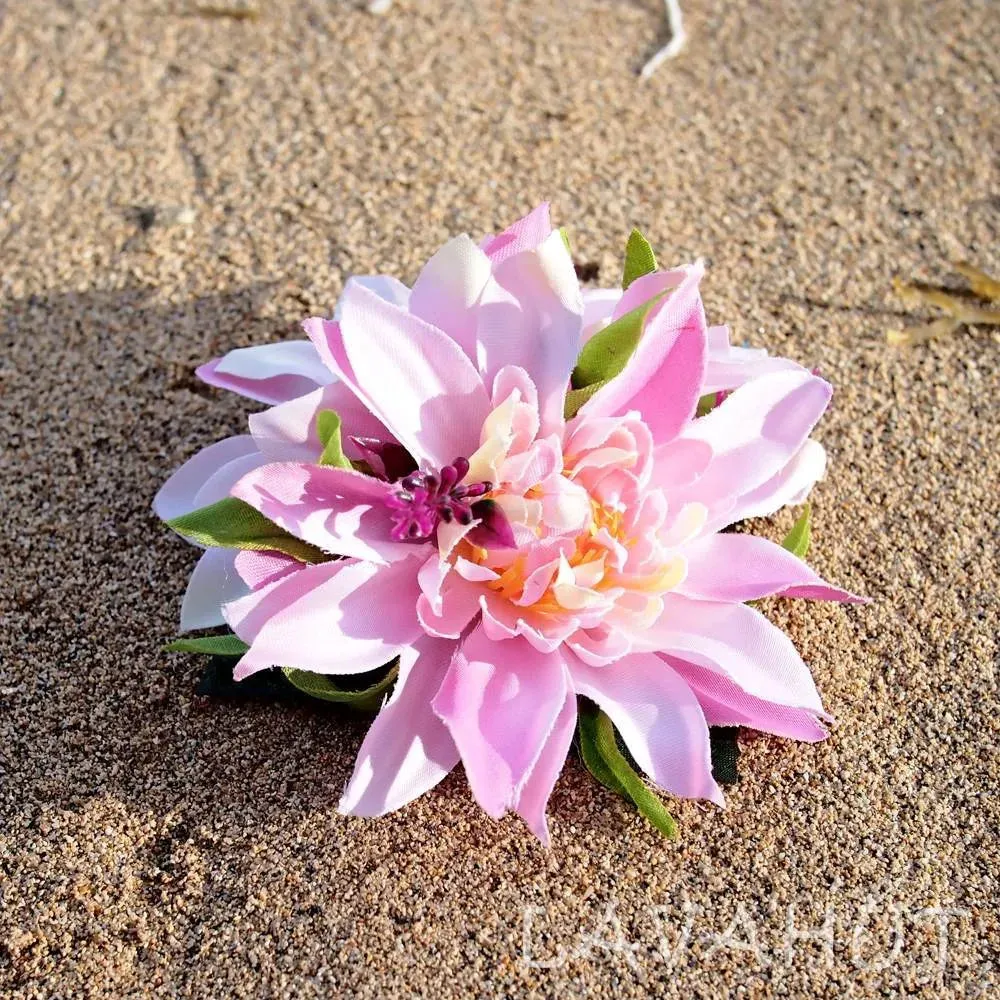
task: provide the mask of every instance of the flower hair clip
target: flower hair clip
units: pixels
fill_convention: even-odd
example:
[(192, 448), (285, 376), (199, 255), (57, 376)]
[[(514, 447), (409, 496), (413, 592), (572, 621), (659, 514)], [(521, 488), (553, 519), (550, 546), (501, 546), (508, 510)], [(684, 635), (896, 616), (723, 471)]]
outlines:
[(656, 790), (721, 803), (737, 726), (808, 742), (824, 739), (828, 718), (808, 669), (785, 634), (751, 603), (768, 596), (841, 601), (861, 600), (825, 581), (803, 561), (809, 538), (808, 506), (783, 544), (729, 527), (803, 502), (825, 469), (826, 452), (810, 435), (831, 399), (829, 383), (792, 361), (731, 344), (726, 326), (708, 327), (699, 291), (702, 263), (660, 271), (648, 242), (636, 231), (628, 241), (621, 289), (581, 290), (563, 230), (553, 229), (545, 204), (500, 234), (481, 241), (455, 236), (427, 262), (411, 289), (390, 276), (349, 279), (332, 318), (305, 321), (307, 339), (235, 350), (199, 369), (200, 378), (268, 406), (249, 416), (249, 432), (208, 446), (175, 472), (156, 497), (155, 510), (179, 535), (204, 548), (183, 598), (183, 631), (229, 626), (230, 633), (178, 640), (171, 648), (230, 656), (236, 683), (266, 671), (307, 695), (377, 711), (339, 805), (343, 813), (377, 817), (428, 791), (461, 761), (475, 801), (494, 818), (512, 810), (547, 844), (546, 803), (574, 740), (588, 769), (669, 835), (675, 826)]

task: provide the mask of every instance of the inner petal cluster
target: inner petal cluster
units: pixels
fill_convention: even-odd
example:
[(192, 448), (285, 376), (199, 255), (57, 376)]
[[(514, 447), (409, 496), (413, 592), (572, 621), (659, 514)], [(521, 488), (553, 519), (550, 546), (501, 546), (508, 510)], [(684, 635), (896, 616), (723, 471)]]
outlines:
[(687, 563), (677, 551), (676, 521), (661, 491), (651, 486), (653, 444), (649, 430), (636, 414), (608, 418), (576, 417), (557, 434), (540, 435), (530, 395), (516, 390), (498, 404), (484, 424), (480, 449), (471, 458), (469, 477), (488, 474), (493, 484), (489, 500), (501, 509), (511, 527), (516, 547), (483, 545), (473, 531), (455, 540), (454, 531), (439, 537), (440, 555), (462, 580), (463, 594), (476, 587), (486, 629), (498, 638), (531, 632), (556, 644), (593, 629), (595, 635), (627, 635), (648, 627), (663, 612), (662, 596), (683, 581)]

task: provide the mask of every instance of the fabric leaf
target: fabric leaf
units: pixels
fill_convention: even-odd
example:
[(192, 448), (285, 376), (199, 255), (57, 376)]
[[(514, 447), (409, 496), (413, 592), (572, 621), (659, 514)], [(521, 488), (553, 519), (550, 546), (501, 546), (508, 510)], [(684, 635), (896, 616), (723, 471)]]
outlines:
[(601, 388), (605, 385), (607, 381), (600, 381), (579, 389), (570, 389), (566, 394), (564, 406), (564, 418), (568, 420), (575, 416), (582, 406)]
[(716, 726), (709, 729), (712, 768), (713, 776), (720, 785), (732, 785), (738, 782), (739, 778), (737, 765), (741, 752), (737, 742), (738, 727), (728, 727)]
[(311, 697), (330, 702), (341, 703), (362, 711), (375, 711), (380, 707), (385, 696), (394, 683), (398, 674), (398, 663), (394, 662), (384, 676), (363, 688), (349, 688), (342, 686), (344, 679), (337, 679), (330, 676), (292, 668), (283, 668), (284, 678), (298, 690)]
[(811, 536), (811, 505), (807, 502), (802, 513), (782, 542), (782, 547), (791, 552), (800, 559), (805, 557), (809, 549)]
[(611, 780), (620, 785), (620, 794), (633, 803), (640, 813), (661, 833), (671, 838), (677, 835), (676, 823), (656, 794), (649, 788), (622, 752), (618, 744), (615, 728), (611, 720), (602, 710), (580, 708), (581, 754), (586, 746), (594, 751), (593, 760), (599, 758), (598, 773), (592, 771), (601, 783), (618, 792)]
[(609, 380), (621, 373), (638, 344), (642, 334), (645, 319), (652, 307), (662, 299), (662, 294), (656, 296), (622, 316), (599, 331), (585, 344), (578, 358), (572, 376), (572, 388), (579, 389)]
[(563, 242), (567, 252), (571, 252), (571, 247), (567, 227), (560, 227), (558, 231)]
[(317, 434), (324, 448), (317, 463), (317, 465), (348, 469), (352, 468), (351, 462), (345, 455), (342, 447), (341, 420), (338, 414), (332, 410), (324, 410), (317, 415), (316, 422)]
[(319, 549), (295, 537), (272, 522), (250, 505), (234, 497), (227, 497), (217, 502), (168, 521), (168, 526), (187, 539), (206, 546), (261, 551), (278, 551), (306, 563), (316, 563), (328, 560), (328, 556)]
[(165, 646), (164, 650), (169, 651), (195, 653), (225, 656), (241, 656), (250, 647), (233, 633), (222, 635), (185, 638), (175, 640)]
[(696, 411), (696, 416), (701, 417), (705, 416), (714, 409), (718, 402), (718, 393), (712, 392), (701, 396), (698, 400)]
[(602, 757), (597, 747), (596, 720), (597, 712), (592, 709), (586, 712), (582, 706), (578, 714), (577, 738), (581, 757), (588, 770), (601, 784), (622, 797), (627, 797), (624, 788)]
[(639, 230), (634, 228), (631, 232), (627, 241), (622, 284), (623, 289), (627, 290), (635, 279), (657, 271), (657, 261), (651, 246)]

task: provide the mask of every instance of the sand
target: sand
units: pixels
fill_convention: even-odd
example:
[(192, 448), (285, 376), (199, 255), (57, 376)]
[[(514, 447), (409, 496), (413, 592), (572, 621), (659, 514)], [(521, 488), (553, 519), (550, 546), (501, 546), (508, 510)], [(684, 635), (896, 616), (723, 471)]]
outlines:
[[(863, 997), (897, 995), (987, 997), (1000, 985), (998, 968), (997, 409), (998, 333), (983, 327), (907, 351), (885, 346), (885, 331), (907, 322), (889, 286), (895, 274), (936, 280), (959, 258), (1000, 273), (997, 82), (1000, 21), (990, 0), (842, 3), (685, 0), (689, 47), (642, 86), (635, 72), (664, 39), (657, 0), (398, 1), (382, 18), (331, 0), (261, 4), (257, 20), (205, 16), (184, 0), (37, 3), (0, 5), (0, 250), (2, 503), (0, 617), (0, 994), (19, 997)], [(203, 444), (241, 429), (245, 406), (192, 380), (193, 365), (228, 348), (292, 336), (301, 317), (330, 310), (348, 274), (385, 271), (407, 280), (449, 234), (495, 230), (545, 197), (599, 283), (616, 283), (626, 232), (638, 223), (668, 262), (707, 258), (706, 307), (744, 339), (819, 366), (838, 389), (820, 432), (833, 464), (815, 495), (814, 565), (828, 578), (875, 599), (863, 609), (775, 602), (768, 610), (801, 648), (839, 725), (823, 746), (748, 738), (728, 809), (674, 802), (681, 838), (669, 843), (571, 761), (551, 800), (552, 849), (540, 848), (515, 818), (495, 824), (475, 808), (461, 773), (397, 815), (376, 822), (341, 818), (334, 810), (365, 724), (337, 711), (197, 698), (198, 659), (163, 653), (195, 553), (155, 522), (149, 500), (169, 471)], [(787, 511), (767, 529), (777, 538), (792, 522)]]

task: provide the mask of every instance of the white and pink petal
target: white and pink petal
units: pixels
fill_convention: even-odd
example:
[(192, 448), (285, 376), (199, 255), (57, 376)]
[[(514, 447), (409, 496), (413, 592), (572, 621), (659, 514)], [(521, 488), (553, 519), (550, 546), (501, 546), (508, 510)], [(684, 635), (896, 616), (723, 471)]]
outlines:
[(308, 341), (295, 340), (236, 349), (196, 369), (196, 375), (208, 384), (226, 389), (260, 402), (278, 404), (308, 393), (332, 381), (333, 375), (322, 362), (314, 346)]

